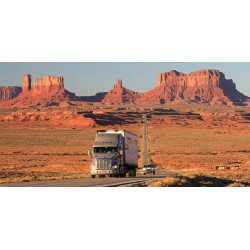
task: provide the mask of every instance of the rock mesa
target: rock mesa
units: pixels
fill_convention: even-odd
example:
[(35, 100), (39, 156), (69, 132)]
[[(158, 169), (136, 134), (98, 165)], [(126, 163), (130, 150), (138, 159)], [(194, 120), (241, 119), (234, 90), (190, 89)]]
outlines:
[(57, 77), (48, 75), (40, 79), (34, 79), (33, 87), (31, 84), (31, 75), (26, 74), (23, 78), (22, 88), (20, 88), (19, 95), (15, 95), (8, 99), (5, 98), (6, 102), (2, 102), (1, 107), (17, 107), (36, 106), (40, 106), (57, 105), (61, 102), (65, 101), (74, 100), (77, 98), (74, 94), (64, 89), (64, 77), (62, 76)]

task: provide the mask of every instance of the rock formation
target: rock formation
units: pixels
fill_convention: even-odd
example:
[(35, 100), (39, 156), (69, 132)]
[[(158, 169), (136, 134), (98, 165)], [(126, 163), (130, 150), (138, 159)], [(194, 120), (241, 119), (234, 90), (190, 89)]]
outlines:
[(231, 105), (231, 100), (224, 95), (220, 83), (222, 79), (225, 80), (220, 72), (215, 70), (202, 70), (186, 74), (174, 70), (169, 72), (160, 74), (157, 80), (157, 86), (152, 90), (146, 93), (137, 101), (140, 103), (146, 103), (150, 101), (154, 103), (165, 103), (176, 102), (184, 100), (188, 102), (204, 103), (225, 104)]
[(118, 79), (114, 86), (114, 89), (119, 89), (123, 87), (122, 84), (122, 79)]
[(22, 92), (22, 88), (20, 87), (0, 87), (0, 101), (7, 101), (12, 99), (16, 97)]
[(212, 105), (230, 105), (235, 104), (240, 105), (249, 99), (238, 91), (234, 82), (226, 79), (223, 73), (217, 70), (201, 70), (193, 72), (189, 74), (184, 74), (177, 71), (173, 70), (169, 72), (160, 74), (158, 77), (156, 87), (148, 92), (144, 93), (137, 93), (122, 87), (122, 83), (118, 80), (113, 89), (107, 94), (103, 100), (104, 103), (149, 103), (153, 104), (176, 103), (204, 103)]
[(40, 79), (34, 79), (34, 85), (32, 91), (32, 95), (39, 95), (42, 93), (54, 93), (62, 91), (64, 91), (64, 77), (62, 76), (58, 77), (47, 75), (49, 76), (44, 77)]
[(125, 88), (122, 85), (122, 80), (120, 80), (118, 79), (114, 86), (113, 90), (112, 90), (107, 93), (102, 101), (104, 103), (110, 104), (115, 103), (113, 104), (119, 103), (117, 104), (126, 103), (134, 103), (136, 100), (139, 94), (139, 93), (133, 91)]
[(31, 75), (24, 75), (22, 87), (22, 93), (15, 98), (1, 104), (2, 107), (15, 107), (38, 106), (46, 106), (57, 105), (61, 102), (66, 101), (75, 100), (78, 98), (74, 94), (64, 89), (64, 76), (57, 77), (49, 75), (40, 79), (34, 79), (34, 84), (32, 88), (31, 83)]
[(23, 78), (22, 89), (22, 93), (25, 94), (31, 90), (31, 75), (27, 74), (26, 75), (25, 74)]
[(99, 93), (94, 96), (85, 96), (79, 97), (64, 88), (64, 76), (57, 77), (49, 75), (40, 79), (35, 79), (32, 88), (31, 83), (31, 75), (24, 75), (22, 87), (0, 87), (0, 99), (2, 107), (46, 106), (58, 105), (62, 102), (70, 102), (74, 101), (83, 102), (100, 102), (108, 104), (136, 103), (157, 104), (162, 104), (169, 103), (173, 104), (196, 103), (203, 103), (209, 105), (249, 105), (249, 98), (238, 91), (235, 84), (231, 79), (227, 80), (222, 72), (214, 70), (201, 70), (186, 74), (173, 70), (159, 75), (157, 79), (156, 87), (145, 93), (138, 93), (123, 87), (122, 79), (118, 79), (111, 91), (107, 92)]
[(158, 88), (162, 88), (167, 91), (166, 101), (169, 99), (188, 99), (194, 101), (201, 102), (205, 102), (209, 103), (215, 101), (215, 102), (220, 101), (225, 103), (232, 102), (237, 102), (244, 101), (245, 99), (244, 95), (243, 95), (237, 91), (235, 83), (231, 80), (227, 80), (222, 72), (215, 70), (200, 70), (189, 74), (185, 74), (175, 71), (171, 71), (167, 73), (160, 74), (158, 78), (157, 85)]

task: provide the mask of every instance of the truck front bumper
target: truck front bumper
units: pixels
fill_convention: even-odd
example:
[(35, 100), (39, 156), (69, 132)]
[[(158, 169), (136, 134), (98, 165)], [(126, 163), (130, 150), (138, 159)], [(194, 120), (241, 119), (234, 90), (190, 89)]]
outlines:
[(91, 170), (91, 175), (112, 175), (116, 173), (117, 171), (114, 169), (113, 171), (112, 169), (108, 170), (101, 170), (95, 169), (97, 170)]

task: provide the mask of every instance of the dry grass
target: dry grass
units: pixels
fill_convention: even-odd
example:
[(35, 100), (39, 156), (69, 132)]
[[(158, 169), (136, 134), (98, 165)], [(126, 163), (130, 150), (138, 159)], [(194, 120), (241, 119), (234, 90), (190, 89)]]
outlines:
[(24, 177), (19, 177), (15, 178), (11, 177), (2, 179), (0, 183), (5, 184), (3, 183), (21, 182), (39, 181), (50, 180), (54, 180), (71, 179), (76, 179), (85, 178), (89, 176), (85, 174), (72, 174), (48, 176), (40, 174), (42, 175), (38, 176), (40, 175), (34, 175), (30, 174)]
[(243, 182), (236, 182), (232, 180), (217, 177), (205, 175), (189, 174), (182, 174), (181, 176), (177, 177), (168, 177), (161, 180), (155, 181), (150, 181), (145, 184), (145, 186), (152, 187), (226, 187), (224, 186), (231, 187), (244, 187), (249, 186), (249, 183)]
[(90, 159), (87, 155), (87, 151), (91, 146), (95, 131), (86, 129), (84, 130), (46, 130), (42, 129), (28, 130), (20, 130), (6, 129), (4, 130), (0, 130), (1, 143), (0, 144), (0, 183), (35, 180), (56, 179), (84, 177), (89, 176), (89, 163)]
[[(205, 175), (234, 181), (236, 183), (247, 183), (250, 185), (250, 124), (248, 120), (242, 118), (234, 109), (224, 108), (202, 108), (200, 106), (198, 110), (193, 108), (193, 112), (198, 113), (202, 115), (202, 119), (195, 119), (187, 117), (170, 117), (154, 115), (149, 122), (149, 138), (150, 156), (153, 162), (161, 169), (175, 171), (184, 174), (193, 173), (201, 176)], [(250, 112), (247, 109), (243, 112)]]
[[(80, 178), (89, 177), (90, 173), (90, 164), (91, 160), (87, 154), (88, 149), (91, 149), (94, 141), (96, 129), (85, 128), (87, 129), (16, 129), (0, 129), (0, 136), (1, 140), (0, 145), (0, 183), (15, 182), (24, 182), (38, 180), (50, 180), (70, 178)], [(138, 129), (129, 129), (138, 134)]]
[[(238, 181), (246, 182), (250, 184), (250, 138), (249, 130), (231, 129), (225, 133), (218, 133), (221, 129), (214, 128), (210, 130), (200, 127), (194, 127), (186, 128), (173, 126), (163, 127), (160, 129), (153, 126), (150, 129), (150, 137), (151, 159), (159, 166), (163, 169), (183, 173), (207, 174), (213, 176), (221, 177)], [(224, 166), (225, 170), (218, 170), (217, 166)]]
[(185, 179), (177, 177), (167, 177), (167, 178), (157, 181), (152, 181), (147, 184), (145, 184), (149, 187), (176, 187), (185, 186), (187, 185), (187, 181)]

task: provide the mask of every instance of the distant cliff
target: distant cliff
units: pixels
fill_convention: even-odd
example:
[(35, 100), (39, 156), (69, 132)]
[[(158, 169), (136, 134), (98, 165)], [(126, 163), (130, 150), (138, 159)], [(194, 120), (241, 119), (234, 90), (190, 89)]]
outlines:
[(22, 88), (20, 87), (0, 87), (0, 101), (5, 101), (10, 100), (16, 97), (22, 92)]

